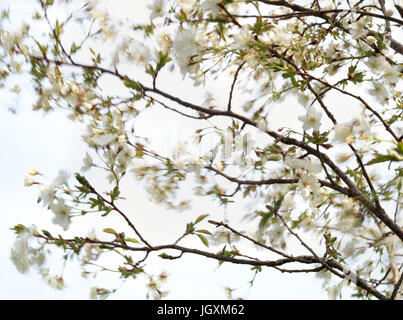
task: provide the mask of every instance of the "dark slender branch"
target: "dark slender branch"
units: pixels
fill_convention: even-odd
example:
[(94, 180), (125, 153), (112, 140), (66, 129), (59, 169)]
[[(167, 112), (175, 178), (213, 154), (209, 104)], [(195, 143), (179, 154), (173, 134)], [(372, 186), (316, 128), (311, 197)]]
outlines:
[(229, 198), (234, 196), (236, 193), (240, 191), (241, 187), (241, 186), (239, 183), (236, 188), (232, 193), (228, 194), (221, 194), (221, 197), (225, 197)]
[(238, 67), (235, 73), (231, 87), (229, 95), (229, 99), (227, 109), (229, 111), (231, 111), (231, 107), (234, 88), (240, 71), (244, 65), (245, 63), (246, 62), (242, 62)]
[[(221, 226), (229, 230), (233, 233), (255, 244), (256, 245), (266, 249), (286, 258), (293, 259), (295, 258), (270, 246), (268, 246), (246, 235), (239, 231), (238, 231), (231, 227), (227, 224), (223, 222), (219, 222), (212, 220), (207, 221), (217, 227)], [(297, 259), (294, 261), (299, 262)]]
[(218, 8), (219, 7), (224, 11), (234, 24), (238, 26), (239, 28), (243, 28), (242, 27), (237, 21), (232, 14), (228, 11), (224, 5), (220, 4), (218, 4)]
[(153, 158), (160, 161), (169, 161), (169, 159), (165, 157), (161, 156), (153, 151), (147, 150), (141, 145), (139, 144), (133, 144), (133, 143), (129, 141), (125, 142), (132, 147), (137, 151), (141, 152), (145, 155), (149, 157)]
[[(332, 273), (343, 279), (353, 280), (356, 285), (364, 289), (376, 297), (381, 300), (386, 300), (387, 298), (382, 294), (370, 285), (356, 274), (351, 271), (347, 270), (339, 263), (332, 259), (326, 259), (318, 257), (311, 247), (308, 246), (299, 236), (299, 235), (290, 228), (281, 215), (276, 212), (274, 212), (278, 218), (282, 221), (284, 225), (291, 234), (298, 239), (302, 246), (309, 250), (318, 261), (328, 270)], [(341, 274), (334, 269), (336, 269), (342, 272)]]
[(387, 277), (392, 270), (393, 269), (389, 268), (388, 269), (385, 273), (381, 279), (377, 280), (370, 280), (372, 279), (368, 280), (372, 283), (374, 283), (374, 288), (376, 288), (380, 285), (384, 283), (383, 282)]
[(275, 210), (273, 211), (275, 215), (275, 216), (279, 218), (283, 224), (290, 234), (291, 234), (296, 238), (297, 238), (301, 245), (307, 249), (324, 267), (330, 271), (332, 271), (332, 267), (331, 269), (330, 266), (327, 265), (326, 261), (319, 257), (312, 248), (305, 243), (298, 234), (291, 229), (286, 222), (282, 216)]
[(127, 223), (132, 229), (144, 244), (151, 248), (153, 247), (145, 240), (131, 221), (114, 203), (113, 201), (110, 201), (106, 199), (100, 194), (89, 184), (88, 186), (92, 193), (93, 193), (99, 197), (103, 202), (108, 204), (109, 205), (117, 212), (122, 216)]
[(99, 66), (97, 65), (91, 65), (74, 62), (67, 62), (59, 60), (57, 60), (42, 56), (31, 55), (31, 59), (45, 61), (48, 63), (52, 63), (59, 66), (64, 65), (64, 66), (77, 67), (89, 70), (95, 70), (100, 72), (104, 74), (109, 74), (115, 76), (124, 81), (125, 77), (116, 70), (113, 71)]
[(394, 300), (398, 293), (402, 284), (403, 280), (403, 272), (402, 272), (398, 281), (395, 285), (394, 289), (390, 298), (392, 300)]
[(402, 18), (403, 18), (403, 8), (399, 5), (394, 2), (395, 7), (399, 13)]
[(358, 153), (358, 152), (353, 146), (350, 142), (349, 144), (348, 144), (350, 148), (354, 153), (356, 157), (358, 163), (370, 189), (375, 202), (377, 207), (381, 208), (381, 204), (380, 203), (375, 189), (367, 172), (360, 156)]
[(53, 36), (56, 41), (56, 43), (61, 49), (63, 53), (69, 60), (73, 65), (74, 63), (74, 62), (70, 54), (68, 54), (61, 42), (55, 30), (52, 26), (48, 17), (46, 5), (41, 1), (41, 5), (44, 12), (44, 16), (52, 32)]
[[(389, 39), (391, 36), (391, 31), (390, 20), (386, 19), (385, 21), (386, 29), (386, 37)], [(380, 4), (383, 15), (386, 17), (387, 15), (386, 16), (385, 0), (378, 0), (378, 1)]]
[[(254, 180), (244, 180), (233, 177), (226, 174), (211, 166), (206, 166), (205, 168), (214, 172), (220, 175), (230, 181), (238, 184), (239, 185), (261, 185), (284, 184), (294, 184), (299, 182), (299, 178), (289, 179), (280, 178), (276, 179)], [(320, 186), (325, 186), (335, 190), (344, 194), (350, 197), (351, 194), (349, 190), (340, 186), (335, 183), (333, 183), (323, 180), (319, 179), (318, 182), (322, 185)]]
[(145, 95), (143, 96), (148, 97), (155, 101), (159, 104), (163, 106), (165, 108), (169, 110), (179, 114), (185, 117), (198, 120), (204, 120), (208, 119), (212, 117), (211, 115), (203, 116), (193, 116), (182, 112), (174, 108), (169, 107), (168, 105), (157, 99), (153, 97), (151, 97), (145, 94)]
[(344, 267), (339, 263), (332, 259), (327, 260), (327, 261), (330, 266), (337, 269), (341, 271), (345, 274), (345, 278), (349, 279), (350, 280), (354, 280), (354, 282), (357, 286), (362, 288), (380, 300), (388, 300), (388, 298), (378, 291), (372, 286), (368, 284), (365, 280), (361, 278), (356, 274), (350, 271), (346, 271)]
[(333, 89), (345, 95), (347, 95), (361, 102), (365, 107), (368, 110), (377, 118), (378, 118), (386, 130), (387, 131), (392, 135), (394, 139), (398, 142), (402, 140), (403, 136), (399, 137), (395, 134), (391, 128), (378, 112), (374, 109), (361, 97), (345, 90), (341, 89), (335, 85), (330, 84), (322, 79), (316, 77), (309, 74), (307, 74), (310, 78), (321, 83), (329, 88)]
[[(279, 19), (283, 20), (302, 17), (309, 16), (317, 16), (322, 17), (329, 14), (350, 13), (353, 11), (347, 9), (335, 9), (331, 10), (312, 10), (300, 12), (295, 12), (287, 14), (275, 15), (233, 15), (233, 17), (240, 18), (257, 18), (259, 17), (267, 19)], [(394, 22), (400, 25), (403, 25), (403, 20), (392, 17), (385, 15), (377, 14), (366, 11), (357, 10), (356, 13), (361, 15), (374, 17), (388, 21)]]
[[(323, 161), (322, 157), (320, 155), (319, 159), (321, 163), (321, 165), (324, 170), (327, 177), (331, 184), (336, 185), (337, 185), (333, 180), (329, 173), (325, 164)], [(319, 145), (317, 145), (317, 150), (319, 153)]]
[(323, 266), (318, 266), (320, 267), (309, 269), (286, 269), (278, 267), (273, 267), (277, 270), (283, 273), (308, 273), (319, 272), (326, 268)]

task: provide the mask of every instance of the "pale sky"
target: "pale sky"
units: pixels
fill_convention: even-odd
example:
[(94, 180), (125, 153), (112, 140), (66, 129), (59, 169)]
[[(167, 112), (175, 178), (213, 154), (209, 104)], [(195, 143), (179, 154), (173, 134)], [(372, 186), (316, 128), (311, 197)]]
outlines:
[[(80, 169), (86, 148), (81, 138), (85, 127), (72, 122), (61, 112), (45, 115), (30, 110), (31, 96), (25, 95), (17, 98), (0, 91), (2, 102), (0, 109), (1, 126), (0, 131), (2, 155), (0, 159), (1, 176), (0, 193), (1, 197), (0, 206), (1, 221), (0, 228), (0, 299), (89, 299), (89, 287), (102, 283), (107, 287), (114, 288), (113, 276), (100, 276), (96, 279), (81, 279), (79, 267), (73, 263), (66, 267), (64, 275), (67, 285), (66, 289), (59, 291), (49, 288), (37, 273), (31, 272), (25, 275), (20, 274), (9, 259), (14, 235), (10, 228), (19, 223), (29, 226), (34, 223), (41, 228), (63, 233), (62, 229), (51, 225), (52, 214), (36, 203), (37, 193), (35, 186), (28, 188), (23, 186), (26, 169), (30, 167), (35, 168), (51, 179), (55, 177), (60, 169), (66, 169), (72, 173)], [(242, 288), (233, 294), (249, 299), (324, 299), (326, 295), (319, 282), (313, 275), (307, 274), (286, 275), (271, 269), (266, 269), (258, 276), (254, 286), (249, 291), (248, 282), (254, 276), (249, 267), (241, 266), (224, 265), (217, 269), (217, 262), (197, 257), (186, 255), (183, 259), (167, 262), (160, 259), (149, 260), (155, 262), (151, 269), (156, 273), (165, 270), (171, 275), (163, 288), (169, 291), (168, 299), (227, 299), (223, 287)], [(125, 196), (131, 200), (120, 205), (136, 217), (139, 228), (152, 238), (162, 241), (179, 235), (187, 221), (201, 214), (223, 209), (215, 204), (200, 200), (191, 212), (179, 213), (167, 210), (150, 202), (147, 195), (135, 180), (126, 183)], [(194, 123), (184, 121), (177, 115), (160, 109), (143, 117), (142, 122), (138, 124), (138, 132), (143, 132), (157, 145), (164, 146), (167, 139), (175, 140), (175, 138), (194, 131)], [(112, 14), (120, 17), (129, 16), (133, 19), (144, 19), (148, 14), (144, 7), (152, 1), (115, 0), (110, 2), (109, 9)], [(130, 280), (126, 282), (110, 299), (145, 299), (145, 293), (143, 282)], [(34, 0), (0, 0), (0, 9), (10, 6), (15, 18), (22, 19), (33, 15), (29, 4)], [(183, 83), (180, 76), (176, 76), (174, 81), (170, 78), (165, 77), (162, 84), (165, 88), (175, 90), (181, 85), (181, 91), (186, 93), (186, 99), (192, 101), (193, 91), (189, 83)], [(95, 222), (87, 217), (77, 226), (72, 225), (71, 231), (86, 236), (86, 231), (94, 227), (98, 230), (97, 235), (102, 236), (102, 222)], [(286, 119), (280, 104), (273, 112), (273, 117), (277, 119), (280, 128)], [(243, 215), (243, 207), (239, 205), (230, 208), (230, 215)], [(92, 171), (88, 179), (102, 185), (103, 178)], [(61, 261), (55, 261), (53, 265), (55, 272), (63, 268)], [(8, 109), (15, 106), (18, 112), (14, 115)], [(150, 226), (150, 221), (159, 221), (156, 225)], [(225, 100), (227, 91), (222, 91)]]

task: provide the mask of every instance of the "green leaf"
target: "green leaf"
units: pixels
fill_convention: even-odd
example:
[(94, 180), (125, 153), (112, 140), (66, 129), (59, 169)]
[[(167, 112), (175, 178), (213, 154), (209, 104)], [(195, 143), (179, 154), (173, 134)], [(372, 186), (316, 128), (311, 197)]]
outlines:
[(151, 65), (148, 65), (146, 68), (145, 72), (149, 74), (154, 78), (156, 75), (157, 71), (155, 70), (154, 69)]
[(48, 46), (45, 46), (38, 42), (39, 41), (34, 40), (42, 54), (45, 56), (47, 52), (48, 48)]
[(141, 243), (139, 241), (133, 238), (126, 238), (125, 241), (138, 244), (139, 243)]
[(401, 161), (402, 159), (398, 155), (392, 154), (385, 155), (381, 154), (377, 154), (374, 158), (367, 163), (367, 165), (371, 165), (373, 164), (380, 163), (388, 161)]
[(103, 229), (103, 232), (115, 235), (117, 235), (117, 233), (114, 229), (110, 228), (107, 228)]
[(89, 183), (84, 176), (83, 176), (78, 173), (76, 173), (75, 176), (76, 180), (82, 185), (88, 187), (89, 187)]
[(396, 150), (398, 153), (398, 154), (403, 156), (403, 142), (399, 142), (397, 145)]
[(194, 224), (192, 223), (188, 223), (186, 226), (186, 232), (191, 233), (195, 232), (194, 231)]
[(194, 225), (200, 222), (208, 216), (210, 215), (208, 214), (204, 214), (206, 215), (201, 215), (195, 220)]
[(265, 213), (262, 218), (259, 224), (259, 230), (263, 230), (266, 226), (269, 220), (273, 215), (273, 213), (269, 212), (270, 213)]
[(42, 230), (42, 232), (45, 236), (49, 238), (53, 238), (54, 237), (50, 234), (51, 233), (46, 230)]
[(118, 186), (117, 187), (116, 185), (111, 193), (111, 200), (112, 202), (117, 199), (120, 194), (120, 191)]
[(124, 84), (127, 87), (133, 89), (137, 91), (142, 91), (142, 89), (141, 85), (137, 82), (127, 77), (125, 77)]
[(172, 260), (176, 258), (172, 256), (165, 253), (163, 253), (159, 255), (160, 258), (165, 259)]
[(90, 207), (91, 208), (99, 207), (98, 208), (98, 210), (101, 211), (102, 203), (99, 198), (90, 198), (89, 201), (91, 202)]
[(17, 225), (12, 228), (9, 229), (15, 231), (16, 234), (21, 234), (23, 232), (28, 230), (28, 228), (27, 228), (23, 225), (21, 224), (19, 224)]
[(196, 233), (201, 233), (209, 235), (212, 235), (211, 232), (207, 231), (209, 230), (199, 229), (201, 230), (196, 230)]
[(167, 63), (172, 60), (167, 52), (166, 53), (159, 51), (159, 58), (156, 69), (158, 71), (163, 68), (166, 64)]
[(209, 247), (209, 245), (208, 241), (204, 236), (200, 234), (195, 234), (198, 236), (205, 246)]

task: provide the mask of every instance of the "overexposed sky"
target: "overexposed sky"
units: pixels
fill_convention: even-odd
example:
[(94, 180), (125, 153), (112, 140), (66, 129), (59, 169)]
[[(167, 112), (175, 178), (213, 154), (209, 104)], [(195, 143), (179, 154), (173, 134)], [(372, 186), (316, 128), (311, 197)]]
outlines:
[[(81, 279), (79, 265), (72, 263), (67, 265), (64, 271), (67, 288), (62, 291), (51, 289), (43, 281), (39, 275), (33, 272), (26, 275), (19, 274), (9, 258), (14, 236), (10, 228), (19, 223), (29, 226), (34, 223), (41, 228), (63, 233), (62, 229), (51, 225), (52, 214), (36, 203), (37, 193), (35, 186), (28, 188), (23, 186), (25, 174), (28, 167), (34, 167), (52, 180), (60, 169), (67, 169), (72, 173), (80, 169), (87, 148), (81, 138), (86, 127), (70, 121), (62, 111), (46, 115), (30, 110), (32, 96), (26, 93), (18, 98), (0, 91), (1, 98), (0, 115), (1, 122), (0, 131), (2, 156), (0, 158), (0, 212), (1, 216), (0, 231), (0, 299), (89, 299), (89, 287), (101, 284), (114, 288), (114, 276), (108, 275), (93, 279)], [(225, 299), (224, 286), (241, 289), (233, 293), (248, 299), (319, 299), (326, 298), (326, 294), (321, 287), (321, 283), (312, 275), (299, 274), (293, 275), (283, 274), (271, 269), (265, 269), (257, 278), (254, 287), (249, 290), (248, 281), (254, 276), (249, 267), (241, 266), (224, 265), (217, 269), (217, 262), (198, 257), (187, 255), (182, 259), (168, 262), (155, 258), (152, 270), (156, 273), (166, 270), (170, 275), (164, 288), (171, 292), (167, 299)], [(224, 212), (222, 208), (211, 202), (197, 201), (192, 210), (180, 213), (167, 210), (150, 202), (146, 193), (134, 179), (126, 182), (123, 195), (130, 200), (120, 204), (135, 221), (140, 230), (144, 230), (144, 234), (156, 242), (174, 238), (184, 230), (185, 224), (201, 214), (212, 212)], [(185, 121), (176, 114), (157, 108), (143, 116), (136, 129), (151, 139), (156, 146), (164, 147), (168, 142), (192, 133), (195, 127), (195, 121)], [(145, 7), (152, 0), (114, 0), (107, 3), (109, 12), (117, 17), (127, 17), (140, 21), (148, 16)], [(0, 10), (10, 5), (12, 16), (16, 19), (31, 17), (34, 0), (0, 0)], [(145, 291), (142, 281), (127, 281), (111, 299), (145, 299)], [(168, 90), (177, 90), (181, 86), (182, 97), (190, 101), (196, 93), (189, 83), (183, 82), (180, 76), (174, 74), (173, 78), (165, 76), (160, 79), (161, 85)], [(105, 235), (100, 230), (109, 225), (103, 225), (102, 220), (84, 217), (78, 227), (73, 224), (69, 233), (76, 232), (84, 237), (89, 229), (96, 228), (100, 237)], [(290, 120), (284, 111), (291, 106), (279, 104), (273, 108), (272, 114), (279, 127)], [(230, 206), (228, 214), (241, 217), (245, 208), (241, 205)], [(90, 181), (102, 185), (104, 178), (96, 172), (91, 172), (89, 176)], [(225, 83), (220, 87), (214, 87), (215, 91), (226, 99)], [(64, 269), (61, 261), (55, 261), (53, 266), (55, 273)], [(8, 108), (16, 108), (16, 114), (10, 112)], [(112, 82), (104, 86), (113, 86)]]

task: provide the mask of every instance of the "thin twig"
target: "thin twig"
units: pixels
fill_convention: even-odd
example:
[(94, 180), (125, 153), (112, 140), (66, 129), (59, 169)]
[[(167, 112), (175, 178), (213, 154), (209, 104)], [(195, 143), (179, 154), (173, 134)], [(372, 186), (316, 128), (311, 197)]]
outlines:
[(242, 62), (238, 67), (235, 73), (231, 87), (229, 95), (229, 99), (227, 109), (229, 111), (231, 111), (231, 107), (234, 88), (240, 71), (246, 62)]

